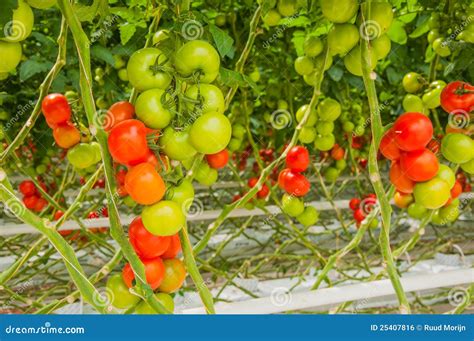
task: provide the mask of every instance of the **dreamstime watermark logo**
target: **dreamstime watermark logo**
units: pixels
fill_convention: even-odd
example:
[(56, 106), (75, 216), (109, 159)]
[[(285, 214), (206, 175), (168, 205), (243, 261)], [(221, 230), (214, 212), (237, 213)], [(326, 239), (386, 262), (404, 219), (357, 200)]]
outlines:
[(367, 197), (361, 201), (359, 207), (366, 218), (375, 208), (377, 208), (379, 204), (377, 199), (372, 197)]
[(201, 200), (197, 199), (190, 198), (190, 199), (185, 200), (182, 205), (182, 209), (187, 218), (191, 218), (200, 216), (203, 212), (204, 210), (204, 206)]
[(10, 199), (3, 203), (3, 212), (8, 216), (12, 218), (17, 217), (21, 215), (25, 212), (26, 208), (25, 207), (22, 203), (17, 200), (13, 199)]
[[(371, 124), (371, 120), (370, 116), (364, 121), (365, 122), (361, 125), (356, 126), (356, 127), (352, 133), (352, 137), (357, 137), (363, 135), (364, 132), (367, 127)], [(386, 101), (384, 102), (378, 106), (378, 108), (375, 113), (375, 115), (380, 115), (381, 112), (388, 106), (388, 102)]]
[(289, 127), (293, 123), (293, 119), (291, 114), (288, 110), (284, 109), (278, 109), (272, 113), (270, 118), (270, 122), (273, 128), (280, 130)]
[(91, 42), (91, 44), (99, 40), (106, 32), (110, 30), (110, 29), (115, 23), (118, 19), (119, 17), (116, 15), (110, 15), (106, 17), (106, 18), (103, 22), (102, 26), (99, 30), (95, 31), (91, 34), (90, 44)]
[(466, 196), (461, 198), (458, 208), (458, 210), (450, 210), (448, 214), (442, 217), (443, 219), (439, 222), (437, 222), (437, 225), (443, 226), (448, 224), (452, 222), (456, 219), (457, 219), (459, 212), (464, 210), (470, 203), (474, 196), (474, 194), (470, 193), (467, 193)]
[(453, 306), (457, 306), (465, 303), (469, 296), (467, 289), (460, 287), (454, 287), (449, 291), (448, 296), (448, 302)]
[(381, 28), (377, 21), (371, 20), (367, 20), (362, 23), (359, 28), (360, 36), (365, 40), (371, 40), (375, 39), (379, 37), (381, 33)]
[(292, 299), (292, 295), (290, 291), (287, 288), (283, 287), (278, 287), (273, 289), (271, 294), (270, 296), (270, 300), (273, 305), (277, 307), (282, 307), (287, 305), (291, 303)]
[(20, 21), (16, 20), (14, 20), (7, 22), (4, 26), (4, 36), (7, 37), (7, 40), (12, 41), (20, 40), (25, 37), (26, 32), (26, 28), (24, 24)]
[[(2, 310), (4, 310), (8, 308), (13, 302), (16, 297), (23, 294), (28, 289), (33, 286), (33, 281), (29, 280), (24, 283), (21, 283), (18, 287), (14, 289), (14, 295), (10, 296), (7, 300), (3, 302), (2, 306)], [(4, 289), (0, 285), (0, 290)]]
[(468, 113), (466, 111), (459, 109), (460, 110), (455, 110), (449, 114), (448, 119), (448, 125), (453, 128), (458, 129), (462, 129), (467, 128), (470, 123), (470, 117)]
[(96, 115), (94, 118), (94, 124), (101, 127), (105, 130), (109, 130), (110, 129), (114, 126), (115, 122), (115, 118), (114, 115), (108, 110), (102, 109), (97, 111)]
[(94, 304), (99, 307), (103, 308), (107, 308), (107, 310), (111, 311), (112, 309), (112, 304), (115, 298), (114, 293), (111, 289), (107, 288), (102, 289), (104, 290), (98, 291), (94, 291), (92, 299)]
[[(10, 119), (3, 127), (4, 131), (8, 131), (15, 123), (17, 123), (24, 114), (32, 109), (35, 104), (35, 102), (31, 100), (25, 105), (18, 105), (16, 113)], [(26, 125), (30, 125), (32, 124), (30, 120), (26, 121)]]
[(292, 16), (287, 18), (287, 20), (283, 25), (279, 26), (277, 30), (275, 32), (270, 38), (263, 42), (263, 46), (265, 49), (269, 48), (272, 43), (276, 41), (281, 34), (291, 25), (293, 21), (299, 17), (299, 16), (298, 12)]
[(190, 20), (185, 21), (181, 29), (181, 33), (183, 37), (187, 40), (195, 40), (201, 38), (201, 37), (203, 33), (203, 27), (202, 25), (199, 21), (192, 19)]

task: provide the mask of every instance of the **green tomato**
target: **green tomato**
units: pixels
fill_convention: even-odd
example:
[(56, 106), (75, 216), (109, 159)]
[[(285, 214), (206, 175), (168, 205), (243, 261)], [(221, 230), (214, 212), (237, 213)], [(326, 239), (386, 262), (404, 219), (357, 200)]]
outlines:
[(303, 213), (305, 208), (303, 201), (298, 198), (294, 196), (292, 196), (288, 194), (284, 194), (282, 198), (282, 206), (283, 212), (292, 217), (296, 217)]
[(473, 159), (474, 157), (474, 142), (469, 136), (459, 133), (450, 133), (443, 138), (441, 145), (441, 151), (443, 156), (449, 161), (455, 163), (463, 164)]
[[(174, 303), (173, 299), (169, 294), (165, 293), (156, 293), (154, 295), (158, 302), (162, 304), (166, 309), (172, 313), (174, 312)], [(157, 314), (157, 312), (145, 301), (141, 301), (137, 306), (135, 310), (136, 315), (137, 314), (145, 314), (149, 315), (153, 314)]]
[(190, 130), (189, 136), (190, 138), (190, 142), (199, 153), (208, 154), (214, 154), (224, 149), (228, 144), (232, 135), (232, 127), (227, 117), (221, 114), (213, 113), (208, 113), (199, 117), (193, 124)]
[(315, 140), (315, 148), (321, 151), (328, 151), (333, 148), (333, 147), (335, 143), (335, 136), (332, 134), (328, 134), (330, 135), (318, 136)]
[(338, 169), (340, 171), (344, 170), (347, 166), (347, 163), (345, 159), (339, 159), (341, 160), (337, 160), (335, 164), (337, 170)]
[(173, 201), (163, 200), (155, 204), (149, 206), (145, 206), (141, 215), (144, 227), (152, 234), (158, 236), (171, 236), (179, 232), (186, 222), (185, 216), (183, 212), (185, 212), (185, 208)]
[(46, 9), (51, 7), (55, 5), (57, 1), (55, 0), (27, 0), (27, 3), (32, 7), (38, 9)]
[(232, 136), (238, 139), (242, 140), (246, 134), (246, 130), (244, 126), (240, 124), (234, 124), (232, 127)]
[(337, 23), (344, 23), (348, 21), (356, 15), (359, 5), (357, 0), (320, 0), (320, 4), (323, 15), (330, 21)]
[(428, 112), (427, 111), (424, 106), (422, 99), (418, 96), (412, 94), (408, 94), (406, 95), (405, 95), (402, 103), (403, 109), (407, 112), (418, 112), (426, 114)]
[(189, 77), (196, 73), (201, 83), (210, 83), (215, 80), (219, 73), (220, 63), (220, 58), (218, 53), (214, 47), (206, 41), (200, 40), (193, 40), (186, 43), (176, 52), (174, 60), (177, 71), (185, 77)]
[(321, 135), (327, 135), (331, 134), (334, 130), (334, 123), (330, 121), (319, 121), (316, 125), (316, 131)]
[(267, 13), (263, 18), (263, 22), (268, 26), (270, 27), (277, 26), (279, 23), (281, 19), (281, 16), (279, 12), (273, 9), (272, 9), (267, 12)]
[(128, 73), (126, 68), (123, 68), (118, 71), (118, 75), (119, 79), (123, 81), (124, 82), (125, 82), (129, 81), (128, 77)]
[(124, 68), (126, 64), (121, 55), (115, 55), (113, 56), (114, 60), (114, 68), (118, 70)]
[[(157, 88), (144, 91), (137, 98), (135, 106), (135, 111), (138, 118), (148, 127), (154, 129), (162, 129), (168, 126), (173, 118), (175, 106), (174, 101), (170, 100), (170, 95), (162, 89)], [(170, 108), (164, 106), (163, 103), (169, 103)]]
[(407, 209), (407, 212), (409, 216), (415, 219), (423, 219), (426, 215), (428, 211), (425, 207), (420, 204), (416, 202), (414, 202), (410, 204)]
[(0, 72), (4, 73), (8, 73), (12, 71), (17, 67), (21, 60), (22, 55), (22, 51), (21, 44), (17, 43), (0, 41), (0, 54), (3, 58), (0, 58)]
[(428, 209), (437, 209), (441, 207), (449, 200), (450, 196), (450, 188), (447, 182), (439, 178), (435, 177), (428, 181), (424, 182), (420, 182), (415, 185), (413, 194), (415, 199), (415, 202), (419, 204)]
[(354, 129), (355, 127), (354, 123), (353, 123), (349, 121), (344, 121), (342, 127), (343, 131), (347, 133), (351, 133)]
[(465, 172), (469, 174), (474, 175), (474, 158), (469, 161), (460, 165), (461, 169)]
[(296, 0), (279, 0), (278, 3), (277, 7), (278, 11), (281, 15), (286, 17), (291, 16), (292, 16), (296, 13), (297, 9), (297, 5)]
[(299, 137), (299, 141), (300, 141), (305, 144), (313, 143), (316, 137), (316, 131), (314, 127), (306, 127), (306, 126), (301, 129)]
[(385, 34), (377, 38), (372, 41), (372, 46), (373, 50), (376, 55), (378, 60), (384, 59), (390, 52), (391, 48), (391, 41), (389, 37)]
[(306, 56), (311, 57), (315, 57), (319, 55), (323, 50), (324, 46), (320, 38), (313, 36), (307, 36), (305, 39), (303, 46), (303, 50)]
[(314, 67), (313, 63), (309, 57), (305, 56), (301, 56), (296, 59), (294, 63), (294, 67), (296, 72), (300, 75), (309, 75), (313, 71)]
[(456, 221), (459, 216), (460, 212), (459, 211), (459, 202), (457, 202), (453, 201), (450, 205), (441, 208), (438, 213), (440, 218), (446, 223), (451, 223), (455, 221)]
[(23, 0), (18, 0), (18, 7), (13, 11), (13, 15), (12, 20), (7, 22), (4, 27), (2, 27), (5, 37), (2, 39), (9, 42), (19, 42), (24, 40), (31, 34), (34, 23), (34, 15), (32, 10), (30, 6)]
[(101, 157), (98, 155), (96, 147), (90, 144), (86, 143), (80, 143), (69, 149), (67, 153), (67, 157), (69, 161), (75, 168), (80, 169), (86, 169), (100, 161)]
[(277, 103), (277, 108), (283, 110), (288, 110), (289, 107), (288, 102), (282, 99), (279, 99)]
[(235, 138), (231, 138), (231, 139), (227, 147), (230, 152), (236, 151), (240, 149), (242, 144), (242, 140), (240, 139)]
[(255, 68), (249, 75), (250, 79), (254, 82), (256, 83), (257, 82), (260, 80), (261, 76), (259, 71), (258, 68)]
[[(361, 51), (360, 45), (355, 46), (349, 53), (345, 55), (344, 60), (344, 64), (347, 70), (354, 75), (358, 76), (362, 76), (361, 52)], [(377, 56), (374, 52), (370, 54), (371, 59), (370, 64), (372, 70), (376, 68), (377, 62)]]
[[(312, 110), (305, 124), (306, 127), (310, 127), (314, 126), (317, 121), (317, 112), (314, 110)], [(305, 113), (309, 106), (310, 105), (307, 104), (303, 105), (297, 110), (296, 114), (296, 118), (297, 122), (301, 122), (301, 121), (303, 118)]]
[(437, 38), (433, 43), (433, 49), (438, 55), (442, 57), (446, 57), (450, 55), (451, 53), (451, 51), (448, 44), (445, 40), (446, 39), (439, 37), (441, 38)]
[(123, 280), (121, 274), (116, 274), (109, 277), (106, 284), (106, 294), (111, 300), (111, 304), (115, 307), (121, 309), (127, 309), (132, 307), (136, 305), (140, 301), (140, 297), (133, 294), (130, 291)]
[(296, 217), (297, 221), (301, 224), (306, 227), (312, 226), (312, 225), (316, 224), (319, 219), (319, 212), (312, 206), (307, 206), (301, 214)]
[(208, 164), (206, 163), (201, 163), (197, 168), (195, 174), (195, 179), (202, 185), (206, 186), (210, 186), (214, 184), (217, 180), (218, 176), (218, 173), (216, 169), (210, 168)]
[(429, 91), (424, 94), (422, 98), (424, 105), (429, 109), (434, 109), (440, 106), (440, 97), (442, 90), (442, 88), (436, 88), (434, 89)]
[(194, 114), (198, 114), (194, 110), (202, 114), (211, 113), (223, 114), (225, 110), (225, 100), (222, 92), (217, 86), (210, 84), (200, 84), (198, 85), (192, 85), (185, 91), (185, 96), (195, 101), (199, 100), (202, 102), (198, 105), (197, 105), (190, 101), (185, 102), (187, 110)]
[(44, 174), (47, 170), (47, 166), (43, 164), (39, 164), (41, 165), (36, 166), (35, 170), (38, 175)]
[(359, 34), (359, 29), (355, 25), (351, 24), (336, 24), (333, 28), (328, 34), (327, 39), (329, 50), (332, 55), (337, 55), (344, 56), (352, 49), (356, 46), (360, 39)]
[(165, 153), (170, 159), (175, 160), (182, 161), (190, 158), (194, 156), (197, 152), (191, 144), (188, 130), (176, 131), (173, 128), (169, 127), (164, 130), (163, 134), (159, 140), (159, 144)]
[(337, 168), (331, 167), (329, 167), (325, 170), (324, 175), (325, 180), (331, 183), (335, 182), (338, 178), (340, 174), (340, 172)]
[(436, 176), (437, 177), (445, 181), (446, 181), (449, 186), (450, 190), (454, 185), (456, 180), (456, 178), (455, 174), (449, 166), (440, 163), (438, 172)]
[(423, 78), (420, 74), (413, 72), (409, 72), (403, 77), (402, 84), (406, 92), (411, 93), (415, 93), (419, 91), (423, 86)]
[(365, 126), (363, 124), (359, 124), (355, 127), (354, 132), (354, 134), (357, 136), (363, 136), (365, 133)]
[[(365, 1), (361, 6), (362, 11), (366, 19), (376, 23), (378, 25), (372, 30), (374, 31), (365, 33), (372, 39), (378, 38), (381, 35), (387, 32), (392, 23), (393, 19), (393, 12), (391, 4), (388, 2), (372, 2), (370, 9), (370, 16), (368, 12), (368, 7)], [(367, 31), (369, 31), (369, 27), (367, 27)]]
[(195, 195), (194, 188), (191, 181), (184, 179), (179, 185), (170, 187), (166, 193), (166, 199), (173, 201), (181, 205), (191, 205)]
[(338, 101), (335, 100), (331, 98), (325, 98), (318, 106), (318, 118), (324, 121), (335, 121), (341, 114), (341, 106)]
[(438, 38), (440, 37), (440, 34), (438, 29), (433, 29), (428, 33), (427, 38), (428, 42), (431, 44)]
[(440, 17), (439, 13), (433, 12), (428, 20), (428, 25), (430, 29), (439, 28), (440, 26)]
[(165, 72), (159, 69), (161, 65), (168, 67), (171, 65), (162, 51), (156, 48), (145, 48), (137, 51), (131, 56), (128, 62), (127, 67), (128, 78), (132, 86), (136, 88), (139, 91), (143, 91), (154, 88), (165, 89), (171, 84), (171, 77)]
[(370, 223), (369, 226), (370, 229), (374, 229), (378, 227), (379, 223), (378, 219), (374, 218), (373, 218)]

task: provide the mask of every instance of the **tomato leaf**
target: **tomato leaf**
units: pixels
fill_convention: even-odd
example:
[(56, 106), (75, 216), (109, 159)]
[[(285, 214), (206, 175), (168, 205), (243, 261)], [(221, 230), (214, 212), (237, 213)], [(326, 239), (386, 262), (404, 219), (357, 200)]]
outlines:
[(407, 34), (404, 27), (405, 24), (403, 22), (396, 20), (394, 20), (387, 33), (387, 34), (392, 41), (402, 45), (406, 44), (407, 40)]
[(425, 20), (421, 23), (417, 25), (417, 28), (408, 36), (411, 38), (416, 38), (421, 36), (426, 33), (430, 30), (428, 22), (429, 17), (427, 16), (426, 16)]
[(127, 23), (120, 25), (119, 31), (120, 30), (121, 43), (124, 45), (132, 38), (136, 31), (136, 26), (132, 24)]
[(0, 12), (0, 28), (2, 28), (0, 31), (0, 37), (5, 37), (5, 31), (7, 31), (3, 29), (8, 23), (8, 22), (12, 20), (13, 14), (13, 10), (17, 8), (18, 8), (18, 0), (2, 0), (2, 6), (1, 4), (2, 9)]
[(226, 56), (233, 58), (235, 51), (233, 45), (234, 41), (232, 37), (230, 37), (227, 33), (216, 26), (212, 24), (209, 26), (209, 30), (212, 36), (216, 46), (222, 58)]
[(25, 81), (37, 74), (49, 71), (53, 65), (52, 62), (40, 60), (37, 56), (33, 56), (21, 64), (20, 69), (20, 81)]
[(92, 56), (102, 60), (109, 64), (109, 65), (113, 66), (115, 65), (115, 61), (112, 54), (109, 49), (101, 45), (96, 44), (92, 46), (91, 51)]
[(252, 81), (249, 77), (233, 70), (228, 69), (221, 67), (220, 70), (220, 81), (225, 85), (231, 87), (238, 86), (245, 87), (250, 86), (253, 90), (258, 90), (256, 83)]

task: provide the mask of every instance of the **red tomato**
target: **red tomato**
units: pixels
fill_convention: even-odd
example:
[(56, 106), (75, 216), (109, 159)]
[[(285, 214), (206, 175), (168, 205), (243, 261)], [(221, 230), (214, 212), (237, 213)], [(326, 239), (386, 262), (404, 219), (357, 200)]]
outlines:
[(358, 209), (360, 205), (361, 200), (357, 198), (352, 198), (349, 203), (349, 207), (354, 211)]
[(395, 141), (395, 134), (393, 129), (391, 129), (386, 132), (381, 140), (379, 149), (383, 156), (388, 159), (393, 161), (399, 159), (400, 157), (400, 150), (397, 145)]
[(56, 221), (60, 219), (64, 214), (64, 212), (60, 210), (59, 210), (57, 211), (56, 211), (53, 217), (53, 220)]
[(132, 198), (136, 202), (143, 205), (151, 205), (161, 200), (165, 194), (166, 188), (163, 180), (152, 164), (144, 162), (130, 169), (126, 175), (124, 185), (127, 192)]
[(176, 234), (169, 237), (166, 237), (170, 239), (170, 243), (168, 248), (161, 256), (162, 259), (170, 259), (174, 258), (178, 255), (181, 250), (181, 246), (180, 239), (178, 234)]
[(365, 214), (361, 208), (359, 208), (354, 211), (353, 216), (356, 221), (356, 222), (360, 223), (361, 222), (365, 219)]
[(206, 159), (210, 167), (216, 169), (220, 169), (224, 167), (228, 163), (229, 157), (229, 153), (227, 149), (223, 149), (223, 150), (215, 154), (212, 154), (206, 155)]
[(268, 195), (270, 191), (269, 187), (265, 184), (264, 183), (262, 187), (257, 193), (257, 197), (261, 199), (266, 198)]
[(28, 180), (25, 180), (21, 182), (19, 186), (19, 191), (25, 196), (31, 196), (37, 193), (37, 190), (35, 185), (32, 181)]
[(247, 183), (250, 188), (252, 188), (257, 184), (258, 180), (258, 178), (254, 177), (252, 179), (251, 177), (248, 181), (248, 183)]
[(474, 110), (474, 87), (468, 83), (460, 81), (455, 81), (446, 85), (442, 91), (440, 97), (441, 105), (444, 110), (449, 113), (464, 112), (469, 113)]
[(121, 185), (124, 184), (125, 180), (125, 179), (127, 172), (125, 169), (119, 169), (121, 170), (117, 171), (116, 176), (117, 183)]
[(458, 198), (463, 191), (463, 190), (462, 186), (460, 182), (456, 180), (455, 184), (454, 185), (451, 190), (451, 198), (454, 199)]
[(53, 93), (55, 94), (50, 94), (45, 97), (42, 102), (42, 111), (49, 125), (55, 126), (56, 125), (67, 122), (71, 116), (71, 110), (67, 99), (63, 94)]
[(310, 183), (305, 176), (298, 172), (291, 170), (285, 173), (285, 177), (283, 181), (284, 185), (284, 189), (288, 194), (300, 197), (305, 195), (309, 192), (310, 188)]
[(331, 151), (331, 156), (335, 161), (340, 160), (344, 158), (345, 153), (344, 149), (337, 144), (335, 144)]
[(300, 172), (305, 171), (308, 167), (310, 162), (309, 153), (305, 147), (301, 146), (296, 146), (291, 148), (286, 157), (286, 166), (292, 170), (296, 172)]
[(108, 138), (108, 143), (109, 151), (115, 161), (122, 164), (131, 166), (136, 165), (145, 161), (149, 155), (149, 149), (147, 144), (146, 131), (145, 125), (140, 121), (134, 119), (130, 119), (121, 122), (113, 127)]
[(56, 126), (53, 130), (53, 136), (57, 145), (62, 148), (68, 149), (79, 143), (81, 138), (81, 135), (79, 131), (75, 126), (70, 123), (64, 123)]
[(35, 195), (30, 195), (32, 196), (26, 196), (23, 198), (23, 202), (26, 208), (30, 210), (34, 210), (39, 199), (39, 197)]
[(414, 151), (423, 149), (431, 140), (433, 135), (433, 127), (429, 118), (421, 113), (412, 112), (401, 115), (395, 122), (393, 128), (395, 135), (395, 141), (399, 148), (404, 151)]
[[(142, 260), (145, 267), (145, 273), (147, 282), (153, 290), (158, 288), (162, 282), (165, 275), (165, 267), (160, 257), (152, 259)], [(127, 287), (131, 288), (134, 284), (135, 275), (129, 263), (127, 263), (123, 269), (122, 274), (123, 279)]]
[(136, 217), (132, 222), (129, 227), (128, 233), (130, 242), (134, 248), (138, 256), (142, 259), (152, 259), (163, 255), (169, 248), (173, 237), (168, 237), (156, 236), (147, 231), (144, 226), (142, 222), (141, 217)]
[(48, 204), (48, 202), (43, 198), (38, 198), (35, 205), (33, 209), (36, 212), (41, 212)]
[(399, 161), (396, 161), (391, 164), (389, 175), (390, 180), (397, 190), (404, 193), (412, 193), (415, 185), (414, 181), (407, 177), (403, 171)]
[(104, 130), (108, 131), (121, 122), (133, 118), (135, 111), (134, 106), (130, 103), (126, 101), (122, 101), (115, 103), (111, 106), (107, 112), (107, 116), (103, 126)]
[(410, 179), (417, 182), (427, 181), (434, 177), (437, 174), (439, 167), (438, 159), (434, 153), (427, 149), (406, 153), (402, 153), (400, 161), (401, 168), (404, 174)]
[(291, 169), (287, 168), (283, 170), (279, 173), (278, 179), (278, 183), (280, 188), (283, 189), (285, 188), (285, 179), (286, 181), (287, 174), (291, 172)]

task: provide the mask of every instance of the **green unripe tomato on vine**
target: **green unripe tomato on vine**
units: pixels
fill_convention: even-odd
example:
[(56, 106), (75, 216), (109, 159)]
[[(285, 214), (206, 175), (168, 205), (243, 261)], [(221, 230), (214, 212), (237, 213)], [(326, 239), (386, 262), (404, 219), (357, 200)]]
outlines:
[(294, 67), (296, 72), (300, 75), (308, 75), (313, 71), (314, 67), (313, 63), (309, 57), (303, 56), (297, 58), (294, 63)]
[(415, 72), (410, 72), (406, 74), (405, 74), (402, 80), (402, 84), (406, 92), (411, 93), (415, 93), (419, 91), (423, 86), (424, 82), (423, 77), (419, 74)]
[(306, 227), (312, 226), (312, 225), (316, 224), (319, 219), (319, 214), (317, 210), (312, 206), (307, 206), (301, 214), (296, 217), (297, 221), (301, 224)]
[[(175, 312), (174, 311), (174, 303), (173, 299), (169, 294), (160, 292), (155, 294), (154, 295), (158, 302), (159, 302), (171, 313)], [(143, 301), (139, 303), (135, 309), (135, 314), (146, 314), (148, 315), (153, 314), (157, 314), (157, 312), (145, 301)]]
[(16, 42), (8, 42), (0, 41), (0, 54), (2, 57), (0, 60), (0, 72), (7, 74), (12, 71), (17, 67), (21, 60), (22, 54), (22, 48), (20, 44)]
[(163, 200), (155, 204), (149, 206), (145, 206), (141, 215), (144, 227), (151, 233), (157, 236), (171, 236), (179, 232), (186, 222), (183, 206), (173, 201)]
[(314, 142), (315, 139), (317, 134), (315, 129), (314, 127), (310, 127), (306, 126), (302, 128), (300, 132), (299, 139), (302, 143), (307, 144)]
[(327, 135), (321, 136), (316, 137), (314, 147), (315, 145), (315, 148), (321, 151), (329, 151), (334, 146), (335, 142), (335, 137), (332, 133)]
[(433, 49), (438, 55), (442, 57), (446, 57), (450, 55), (451, 53), (451, 51), (449, 47), (447, 42), (443, 38), (439, 37), (441, 38), (437, 38), (433, 43)]
[(13, 11), (13, 15), (12, 20), (6, 23), (5, 27), (2, 27), (4, 35), (3, 40), (10, 42), (19, 42), (24, 40), (31, 34), (34, 23), (34, 15), (32, 10), (30, 6), (23, 0), (18, 0), (18, 7)]
[(292, 217), (294, 217), (298, 216), (304, 212), (304, 203), (298, 198), (294, 196), (292, 196), (288, 194), (284, 194), (282, 198), (282, 206), (283, 212), (287, 214)]
[(122, 274), (116, 274), (109, 277), (106, 285), (107, 291), (110, 295), (111, 299), (111, 304), (115, 307), (121, 309), (125, 309), (130, 308), (137, 304), (140, 300), (140, 297), (131, 293), (122, 278)]
[(335, 23), (344, 23), (348, 21), (356, 15), (359, 5), (357, 0), (320, 0), (320, 4), (323, 15), (329, 20)]
[(267, 14), (263, 16), (263, 21), (266, 25), (270, 27), (277, 26), (280, 20), (281, 20), (281, 16), (279, 12), (273, 9), (270, 9)]
[(51, 7), (55, 5), (57, 1), (55, 0), (27, 0), (27, 3), (32, 7), (38, 9), (46, 9)]
[(319, 55), (323, 50), (324, 46), (320, 38), (313, 36), (307, 36), (305, 39), (303, 46), (303, 50), (306, 56), (311, 57), (315, 57)]

